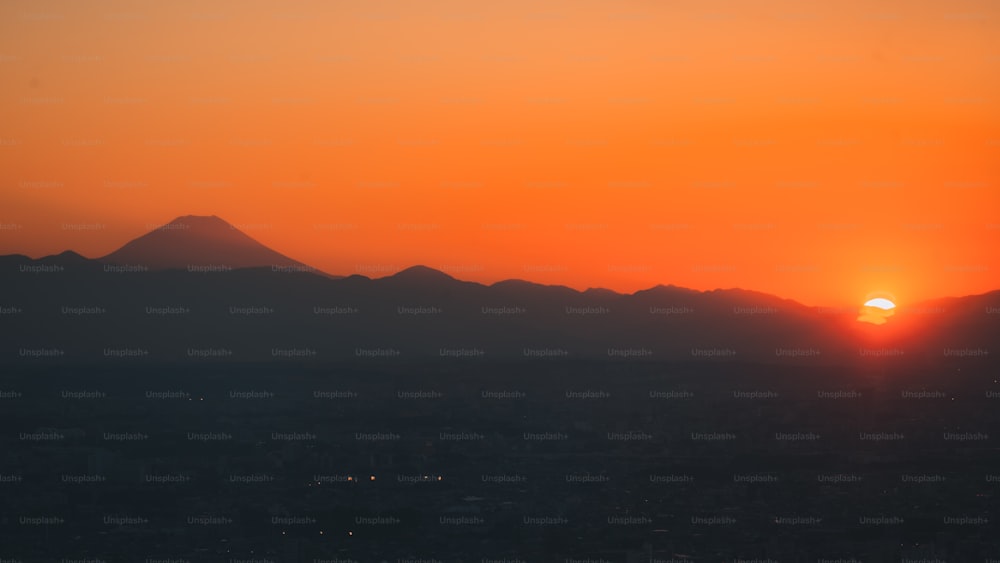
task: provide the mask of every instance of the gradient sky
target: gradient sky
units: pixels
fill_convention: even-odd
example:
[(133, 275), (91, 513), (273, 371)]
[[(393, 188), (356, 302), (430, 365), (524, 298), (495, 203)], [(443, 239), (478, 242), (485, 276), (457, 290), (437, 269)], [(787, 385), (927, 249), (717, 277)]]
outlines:
[(1000, 3), (993, 1), (606, 1), (602, 0), (473, 2), (372, 0), (326, 2), (90, 1), (6, 0), (0, 4), (0, 254), (44, 255), (70, 248), (94, 258), (181, 214), (216, 214), (282, 253), (333, 273), (379, 275), (420, 262), (461, 278), (487, 282), (509, 278), (632, 291), (664, 282), (701, 289), (742, 286), (818, 305), (860, 304), (873, 291), (891, 292), (900, 303), (939, 296), (979, 293), (1000, 287)]

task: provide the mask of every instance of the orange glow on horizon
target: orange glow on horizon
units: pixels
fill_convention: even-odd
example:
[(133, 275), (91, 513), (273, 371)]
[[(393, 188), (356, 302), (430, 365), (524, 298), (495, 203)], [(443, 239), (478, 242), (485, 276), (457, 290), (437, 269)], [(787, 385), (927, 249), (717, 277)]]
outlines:
[(469, 3), (439, 0), (417, 4), (394, 0), (282, 3), (13, 1), (0, 4), (0, 252), (44, 256), (70, 249), (95, 258), (180, 215), (217, 215), (273, 249), (329, 273), (380, 276), (420, 263), (464, 279), (489, 283), (508, 278), (630, 292), (664, 283), (700, 289), (743, 287), (818, 305), (850, 306), (876, 288), (890, 288), (904, 302), (1000, 289), (1000, 110), (1000, 4), (986, 1), (852, 1), (806, 6), (794, 1), (550, 2)]

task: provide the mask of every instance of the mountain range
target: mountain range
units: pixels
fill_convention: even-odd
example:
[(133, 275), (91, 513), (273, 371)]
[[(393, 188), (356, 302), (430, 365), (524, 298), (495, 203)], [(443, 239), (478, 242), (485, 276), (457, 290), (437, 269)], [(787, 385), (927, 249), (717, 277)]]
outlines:
[(626, 295), (605, 289), (578, 290), (511, 279), (488, 285), (460, 280), (426, 266), (415, 266), (386, 277), (332, 276), (267, 248), (218, 217), (183, 216), (136, 239), (107, 255), (93, 260), (71, 251), (36, 259), (21, 255), (0, 256), (0, 341), (0, 362), (41, 361), (399, 361), (437, 358), (449, 361), (591, 359), (626, 361), (854, 363), (905, 360), (960, 363), (994, 361), (1000, 330), (1000, 291), (973, 296), (932, 300), (901, 307), (886, 326), (857, 323), (857, 309), (811, 307), (772, 295), (740, 289), (697, 291), (666, 284)]

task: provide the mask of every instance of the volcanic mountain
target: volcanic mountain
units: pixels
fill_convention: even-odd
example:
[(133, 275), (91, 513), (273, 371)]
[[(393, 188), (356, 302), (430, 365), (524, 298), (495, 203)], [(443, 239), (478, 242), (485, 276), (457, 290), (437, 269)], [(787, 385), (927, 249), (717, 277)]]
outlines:
[(315, 271), (315, 269), (268, 248), (217, 216), (204, 216), (186, 215), (175, 219), (169, 223), (131, 241), (115, 251), (96, 260), (108, 264), (141, 265), (153, 270), (184, 269), (190, 266), (222, 266), (234, 269), (275, 266), (303, 271)]

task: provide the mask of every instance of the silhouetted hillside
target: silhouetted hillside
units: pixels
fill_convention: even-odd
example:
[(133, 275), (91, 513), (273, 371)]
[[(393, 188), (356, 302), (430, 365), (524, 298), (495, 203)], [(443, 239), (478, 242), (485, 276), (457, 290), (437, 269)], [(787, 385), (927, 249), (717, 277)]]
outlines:
[(378, 280), (356, 275), (337, 279), (316, 273), (252, 240), (217, 218), (181, 217), (170, 225), (190, 225), (153, 231), (104, 258), (90, 260), (71, 252), (34, 260), (20, 255), (0, 256), (0, 280), (5, 291), (0, 327), (2, 361), (91, 359), (224, 361), (229, 360), (389, 361), (430, 358), (470, 361), (481, 359), (521, 359), (535, 362), (563, 358), (598, 358), (626, 361), (742, 361), (820, 364), (921, 358), (987, 362), (1000, 334), (1000, 292), (914, 304), (900, 309), (887, 325), (875, 327), (856, 322), (857, 311), (815, 308), (767, 294), (739, 289), (700, 291), (663, 285), (626, 295), (602, 289), (582, 291), (512, 279), (488, 285), (463, 281), (421, 265)]

